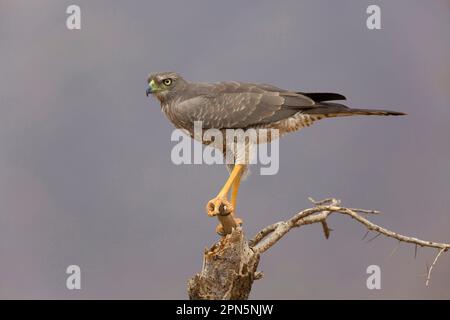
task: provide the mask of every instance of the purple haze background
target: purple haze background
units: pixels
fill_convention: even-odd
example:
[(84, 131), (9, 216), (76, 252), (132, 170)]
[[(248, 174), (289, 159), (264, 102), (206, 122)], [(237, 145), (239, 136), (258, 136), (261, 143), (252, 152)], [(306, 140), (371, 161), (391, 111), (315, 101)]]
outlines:
[[(398, 232), (438, 241), (450, 242), (450, 36), (450, 2), (441, 0), (425, 1), (242, 1), (40, 1), (0, 1), (0, 299), (87, 298), (186, 298), (186, 280), (201, 269), (202, 249), (215, 241), (215, 219), (207, 219), (203, 207), (226, 179), (227, 171), (221, 166), (174, 166), (170, 160), (172, 126), (161, 113), (157, 101), (145, 97), (146, 77), (149, 72), (173, 70), (194, 81), (235, 80), (270, 83), (287, 88), (308, 91), (337, 91), (346, 95), (351, 106), (395, 109), (410, 114), (401, 118), (354, 118), (325, 120), (281, 140), (280, 172), (274, 176), (251, 175), (241, 188), (238, 211), (243, 218), (248, 236), (266, 225), (288, 217), (310, 204), (306, 198), (339, 197), (347, 206), (377, 209), (385, 213), (372, 220)], [(344, 216), (331, 217), (332, 239), (325, 240), (318, 224), (294, 231), (263, 257), (260, 266), (266, 277), (255, 283), (251, 298), (299, 299), (322, 298), (406, 298), (450, 298), (450, 256), (444, 255), (435, 269), (430, 287), (425, 287), (424, 273), (437, 251), (421, 248), (414, 260), (414, 247), (402, 244), (393, 256), (389, 255), (398, 242), (381, 237), (369, 243), (363, 242), (364, 228)], [(82, 31), (70, 31), (65, 28), (66, 7), (72, 3), (82, 6)], [(82, 269), (82, 291), (70, 291), (65, 288), (66, 266), (77, 263)], [(367, 5), (378, 4), (382, 7), (382, 31), (369, 31), (365, 26)], [(375, 263), (382, 269), (382, 290), (366, 289), (366, 268)]]

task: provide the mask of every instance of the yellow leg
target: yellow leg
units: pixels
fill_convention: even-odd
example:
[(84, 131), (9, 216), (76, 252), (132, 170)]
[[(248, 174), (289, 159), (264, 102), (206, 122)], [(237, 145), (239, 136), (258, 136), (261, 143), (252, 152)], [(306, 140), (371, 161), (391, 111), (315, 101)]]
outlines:
[[(209, 216), (220, 216), (224, 217), (228, 215), (231, 217), (231, 223), (235, 226), (242, 224), (242, 220), (234, 217), (234, 209), (236, 204), (236, 200), (241, 178), (246, 166), (241, 164), (236, 164), (231, 172), (229, 177), (224, 185), (220, 191), (215, 198), (209, 201), (207, 207), (207, 212)], [(225, 234), (223, 225), (220, 223), (216, 230), (219, 234), (223, 235)], [(233, 188), (232, 197), (232, 203), (228, 203), (227, 197), (231, 188)]]
[(236, 179), (239, 179), (239, 181), (244, 169), (245, 169), (245, 166), (241, 164), (236, 164), (233, 169), (229, 177), (223, 187), (218, 194), (216, 198), (226, 198), (231, 188), (235, 183)]
[(243, 222), (242, 219), (238, 218), (235, 216), (237, 201), (237, 197), (240, 184), (242, 175), (241, 173), (239, 176), (237, 176), (233, 184), (233, 186), (231, 198), (231, 202), (233, 210), (233, 211), (231, 214), (233, 217), (236, 225), (242, 225)]
[(237, 197), (242, 175), (239, 175), (235, 180), (233, 186), (231, 201), (233, 208), (236, 209), (236, 205)]

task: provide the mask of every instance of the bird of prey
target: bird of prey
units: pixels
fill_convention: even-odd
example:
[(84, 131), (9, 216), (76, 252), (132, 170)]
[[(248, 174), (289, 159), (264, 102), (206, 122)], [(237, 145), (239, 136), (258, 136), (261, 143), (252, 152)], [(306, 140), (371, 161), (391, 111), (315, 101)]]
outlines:
[[(159, 100), (163, 112), (176, 128), (185, 129), (194, 139), (194, 121), (201, 121), (203, 129), (209, 129), (213, 128), (221, 130), (230, 129), (277, 129), (280, 136), (310, 126), (313, 122), (326, 118), (360, 115), (393, 116), (406, 115), (395, 111), (350, 108), (342, 104), (329, 101), (343, 100), (347, 99), (343, 95), (335, 93), (308, 93), (282, 89), (272, 85), (240, 82), (198, 83), (189, 82), (173, 71), (151, 74), (148, 78), (147, 96), (152, 95)], [(207, 214), (213, 216), (226, 212), (232, 214), (236, 225), (242, 224), (241, 220), (235, 217), (234, 212), (236, 205), (236, 199), (241, 179), (247, 168), (245, 163), (241, 164), (235, 163), (232, 167), (229, 177), (215, 198), (209, 201), (207, 205)], [(220, 234), (224, 234), (220, 223), (216, 230)], [(232, 188), (231, 204), (228, 200), (228, 194)], [(222, 152), (226, 153), (226, 148), (222, 148)]]

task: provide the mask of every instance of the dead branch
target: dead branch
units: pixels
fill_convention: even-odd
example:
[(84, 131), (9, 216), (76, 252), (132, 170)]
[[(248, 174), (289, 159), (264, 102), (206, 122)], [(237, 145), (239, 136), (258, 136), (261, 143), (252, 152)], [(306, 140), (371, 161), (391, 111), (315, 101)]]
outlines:
[(379, 214), (379, 211), (362, 209), (342, 207), (340, 200), (331, 198), (319, 201), (309, 198), (315, 206), (301, 211), (286, 221), (281, 221), (268, 226), (259, 231), (251, 240), (247, 240), (241, 227), (233, 228), (223, 216), (220, 221), (227, 224), (226, 229), (231, 232), (223, 237), (210, 249), (205, 252), (202, 271), (189, 280), (188, 289), (190, 299), (247, 299), (251, 290), (253, 281), (262, 278), (262, 273), (257, 271), (260, 256), (277, 243), (292, 229), (315, 223), (321, 223), (325, 237), (329, 238), (331, 230), (328, 226), (327, 219), (332, 214), (337, 213), (348, 216), (360, 223), (368, 230), (364, 238), (372, 231), (377, 234), (370, 241), (382, 235), (396, 239), (400, 242), (415, 244), (415, 257), (417, 253), (417, 246), (440, 249), (427, 273), (426, 285), (428, 286), (432, 271), (441, 255), (450, 249), (450, 244), (428, 241), (403, 235), (380, 226), (366, 219), (363, 215)]
[(320, 202), (312, 202), (317, 205), (312, 208), (301, 211), (288, 220), (274, 224), (261, 230), (251, 241), (254, 250), (259, 253), (263, 253), (276, 243), (293, 228), (318, 222), (322, 223), (333, 213), (338, 213), (349, 216), (363, 225), (370, 231), (378, 232), (376, 236), (383, 235), (408, 243), (415, 244), (422, 247), (427, 247), (440, 249), (445, 252), (450, 248), (450, 244), (422, 240), (414, 237), (405, 236), (377, 225), (365, 218), (359, 213), (372, 214), (379, 214), (379, 211), (348, 208), (339, 206), (340, 202), (335, 199), (327, 199)]

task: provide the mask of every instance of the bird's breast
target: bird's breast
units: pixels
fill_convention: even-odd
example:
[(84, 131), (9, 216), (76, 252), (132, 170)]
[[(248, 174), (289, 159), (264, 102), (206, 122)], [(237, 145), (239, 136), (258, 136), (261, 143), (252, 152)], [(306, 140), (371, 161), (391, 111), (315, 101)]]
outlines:
[(180, 129), (184, 129), (190, 132), (191, 133), (193, 133), (193, 123), (182, 117), (181, 117), (179, 113), (177, 113), (175, 103), (177, 102), (172, 102), (174, 103), (162, 103), (161, 105), (161, 109), (162, 111), (168, 119), (176, 128)]

